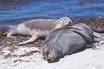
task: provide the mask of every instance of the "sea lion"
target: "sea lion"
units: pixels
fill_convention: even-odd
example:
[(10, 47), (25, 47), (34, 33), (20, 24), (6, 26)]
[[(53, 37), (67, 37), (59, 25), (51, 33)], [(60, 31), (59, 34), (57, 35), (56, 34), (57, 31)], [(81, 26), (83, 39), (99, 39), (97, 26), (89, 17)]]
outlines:
[(63, 28), (59, 28), (51, 32), (46, 38), (45, 43), (44, 41), (44, 46), (41, 51), (41, 53), (43, 57), (44, 60), (46, 60), (51, 63), (51, 62), (55, 62), (66, 55), (67, 55), (71, 54), (85, 46), (90, 43), (90, 44), (95, 42), (95, 41), (92, 30), (89, 26), (85, 25), (87, 24), (79, 23), (81, 24), (76, 24), (72, 26), (68, 26)]
[(68, 17), (62, 17), (58, 19), (37, 19), (26, 21), (20, 24), (15, 28), (17, 29), (11, 29), (9, 33), (8, 32), (7, 37), (13, 37), (13, 35), (17, 34), (28, 35), (32, 37), (28, 40), (23, 42), (21, 42), (18, 44), (21, 45), (33, 42), (39, 37), (41, 36), (45, 36), (49, 34), (49, 32), (55, 29), (63, 27), (69, 24), (70, 23), (72, 23), (72, 20)]

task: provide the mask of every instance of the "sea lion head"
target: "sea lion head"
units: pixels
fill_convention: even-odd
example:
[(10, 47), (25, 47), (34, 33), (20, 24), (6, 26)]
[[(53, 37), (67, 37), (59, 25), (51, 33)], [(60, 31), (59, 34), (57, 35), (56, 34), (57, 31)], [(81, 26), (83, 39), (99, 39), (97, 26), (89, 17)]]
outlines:
[(50, 49), (47, 47), (43, 47), (42, 52), (43, 59), (49, 62), (50, 63), (58, 61), (57, 60), (58, 55), (56, 50), (54, 49)]
[(63, 17), (59, 18), (56, 22), (57, 22), (57, 26), (55, 27), (59, 28), (63, 27), (67, 25), (70, 25), (72, 22), (71, 18), (67, 17)]

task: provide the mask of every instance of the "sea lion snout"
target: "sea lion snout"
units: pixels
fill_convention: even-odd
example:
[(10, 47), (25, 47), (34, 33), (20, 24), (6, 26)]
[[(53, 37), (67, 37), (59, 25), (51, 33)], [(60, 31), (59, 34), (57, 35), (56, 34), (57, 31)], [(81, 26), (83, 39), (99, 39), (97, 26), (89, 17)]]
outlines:
[(58, 24), (63, 26), (70, 25), (72, 23), (72, 19), (68, 17), (61, 17), (61, 18), (57, 20)]
[(68, 25), (71, 25), (72, 23), (72, 19), (68, 17), (63, 17), (59, 18), (56, 22), (57, 24), (55, 28), (54, 27), (54, 31), (55, 29), (64, 27)]
[(48, 61), (50, 63), (55, 62), (57, 58), (57, 54), (55, 50), (56, 49), (51, 49), (43, 48), (42, 51), (42, 55), (44, 60)]
[(60, 18), (62, 23), (66, 23), (66, 25), (72, 23), (72, 19), (68, 17), (64, 17)]
[(55, 52), (49, 52), (47, 56), (48, 56), (46, 59), (49, 63), (54, 62), (56, 60), (56, 56), (57, 56)]

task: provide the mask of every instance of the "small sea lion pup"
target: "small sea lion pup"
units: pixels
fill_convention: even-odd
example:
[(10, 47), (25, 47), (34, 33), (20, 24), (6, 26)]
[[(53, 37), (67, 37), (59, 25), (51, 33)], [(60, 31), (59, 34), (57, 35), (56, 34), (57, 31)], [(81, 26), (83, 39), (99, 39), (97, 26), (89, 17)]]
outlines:
[(17, 29), (11, 29), (9, 33), (8, 32), (7, 37), (13, 37), (13, 35), (17, 34), (28, 35), (32, 37), (28, 40), (23, 42), (21, 42), (18, 44), (21, 45), (33, 42), (39, 37), (42, 36), (47, 36), (45, 35), (49, 34), (49, 32), (55, 29), (63, 27), (69, 24), (70, 23), (72, 23), (72, 20), (70, 18), (66, 17), (62, 17), (58, 19), (40, 19), (30, 20), (20, 24), (15, 28)]
[(51, 62), (55, 62), (58, 61), (58, 60), (66, 55), (67, 55), (71, 54), (85, 46), (90, 43), (90, 44), (94, 42), (95, 42), (92, 30), (90, 27), (83, 23), (79, 23), (81, 24), (72, 25), (74, 26), (69, 26), (62, 28), (57, 29), (53, 31), (47, 36), (45, 41), (44, 46), (41, 51), (41, 53), (43, 57), (44, 60), (46, 60), (51, 63)]

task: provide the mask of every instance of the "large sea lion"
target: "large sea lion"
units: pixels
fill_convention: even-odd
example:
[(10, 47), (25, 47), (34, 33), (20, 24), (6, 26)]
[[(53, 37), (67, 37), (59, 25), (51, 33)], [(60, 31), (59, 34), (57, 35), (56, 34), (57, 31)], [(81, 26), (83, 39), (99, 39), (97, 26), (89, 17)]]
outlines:
[(81, 24), (76, 24), (72, 26), (69, 26), (62, 28), (57, 29), (53, 31), (47, 36), (45, 41), (44, 46), (41, 51), (43, 58), (44, 59), (48, 61), (49, 62), (54, 62), (58, 60), (66, 55), (67, 55), (71, 54), (85, 46), (90, 43), (90, 44), (95, 42), (92, 30), (89, 26), (85, 25), (87, 24), (79, 23)]
[(7, 35), (7, 37), (13, 37), (13, 35), (17, 34), (28, 35), (32, 37), (28, 40), (23, 42), (18, 43), (20, 44), (19, 45), (30, 43), (34, 41), (39, 37), (41, 36), (45, 36), (49, 34), (49, 32), (55, 29), (63, 27), (67, 25), (73, 21), (69, 18), (67, 17), (61, 17), (63, 18), (55, 19), (38, 19), (26, 21), (20, 24), (15, 28), (17, 29), (11, 29)]

